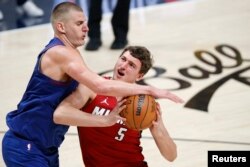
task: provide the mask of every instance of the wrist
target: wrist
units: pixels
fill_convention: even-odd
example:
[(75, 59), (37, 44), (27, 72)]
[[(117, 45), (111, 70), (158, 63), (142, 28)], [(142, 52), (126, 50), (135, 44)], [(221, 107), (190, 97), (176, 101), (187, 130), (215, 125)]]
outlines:
[(146, 88), (147, 94), (152, 95), (154, 95), (154, 87), (152, 86), (147, 86), (147, 90)]
[(106, 116), (102, 116), (101, 121), (102, 119), (101, 124), (101, 126), (104, 127), (110, 126), (109, 125), (108, 117)]
[(94, 126), (99, 127), (106, 127), (108, 123), (107, 117), (103, 116), (100, 116), (96, 115), (95, 118), (96, 125)]

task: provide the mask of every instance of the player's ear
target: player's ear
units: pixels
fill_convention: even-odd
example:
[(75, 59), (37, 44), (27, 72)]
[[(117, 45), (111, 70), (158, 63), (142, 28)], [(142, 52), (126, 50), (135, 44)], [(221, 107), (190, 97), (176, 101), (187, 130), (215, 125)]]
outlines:
[(57, 30), (62, 33), (65, 33), (65, 28), (63, 22), (58, 22), (56, 25)]
[(143, 73), (139, 73), (136, 80), (137, 82), (141, 80), (143, 78), (144, 74)]

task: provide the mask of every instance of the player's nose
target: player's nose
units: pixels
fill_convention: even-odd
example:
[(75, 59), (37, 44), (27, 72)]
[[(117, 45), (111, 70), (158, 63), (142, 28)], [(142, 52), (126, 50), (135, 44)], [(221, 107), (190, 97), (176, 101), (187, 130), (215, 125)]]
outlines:
[(88, 27), (87, 23), (83, 25), (83, 30), (82, 28), (83, 32), (88, 32), (89, 31), (89, 27)]
[(127, 62), (123, 62), (121, 65), (121, 68), (126, 69), (128, 65), (128, 63)]

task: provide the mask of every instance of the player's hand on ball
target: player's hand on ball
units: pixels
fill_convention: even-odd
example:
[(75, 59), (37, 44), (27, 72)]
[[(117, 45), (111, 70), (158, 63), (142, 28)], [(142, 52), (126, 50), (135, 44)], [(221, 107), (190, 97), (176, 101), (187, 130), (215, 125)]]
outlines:
[(156, 110), (157, 111), (155, 111), (157, 116), (156, 120), (152, 122), (152, 126), (149, 128), (154, 131), (160, 130), (160, 128), (164, 127), (163, 121), (162, 118), (162, 114), (160, 106), (158, 102), (157, 103), (156, 107), (157, 105)]
[(120, 112), (127, 106), (125, 104), (126, 100), (127, 99), (123, 99), (119, 101), (118, 102), (116, 106), (107, 117), (108, 120), (107, 121), (108, 126), (111, 126), (115, 124), (115, 122), (116, 124), (118, 120), (126, 121), (126, 119), (120, 116)]
[(155, 114), (156, 106), (156, 102), (154, 97), (150, 95), (142, 94), (138, 94), (140, 95), (135, 95), (126, 97), (127, 101), (126, 102), (126, 107), (125, 109), (121, 111), (120, 115), (126, 118), (126, 120), (125, 125), (129, 128), (135, 130), (139, 130), (137, 131), (143, 130), (148, 128), (152, 125), (152, 121), (155, 120), (156, 120), (156, 112)]

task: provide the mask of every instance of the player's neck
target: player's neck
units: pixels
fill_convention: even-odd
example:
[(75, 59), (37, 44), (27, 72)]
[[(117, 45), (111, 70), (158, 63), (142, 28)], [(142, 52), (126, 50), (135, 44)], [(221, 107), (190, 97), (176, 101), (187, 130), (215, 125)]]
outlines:
[(63, 35), (55, 35), (55, 37), (59, 39), (63, 42), (65, 46), (75, 49), (78, 48), (72, 44), (66, 36), (62, 34)]

